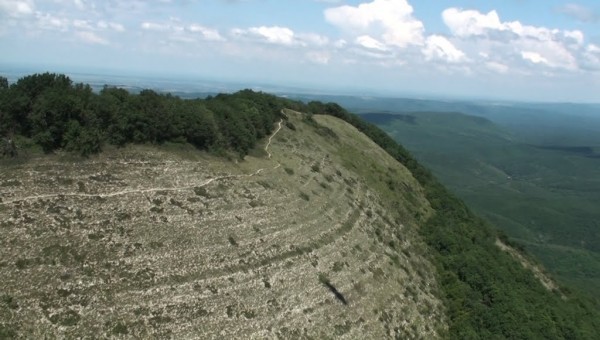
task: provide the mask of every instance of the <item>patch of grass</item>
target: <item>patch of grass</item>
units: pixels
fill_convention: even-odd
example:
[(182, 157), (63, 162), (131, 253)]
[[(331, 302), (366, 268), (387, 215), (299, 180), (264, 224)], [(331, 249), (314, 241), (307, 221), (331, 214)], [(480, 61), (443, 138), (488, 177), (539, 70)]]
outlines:
[(318, 278), (319, 282), (323, 284), (327, 284), (330, 283), (330, 279), (328, 275), (326, 273), (320, 272), (318, 274)]
[(291, 130), (296, 131), (296, 128), (294, 124), (288, 120), (287, 122), (286, 120), (285, 126)]
[(320, 165), (317, 163), (313, 164), (311, 167), (311, 171), (314, 172), (318, 172), (316, 173), (320, 172)]
[(294, 174), (294, 170), (292, 168), (286, 167), (284, 168), (285, 172), (289, 175), (293, 175)]

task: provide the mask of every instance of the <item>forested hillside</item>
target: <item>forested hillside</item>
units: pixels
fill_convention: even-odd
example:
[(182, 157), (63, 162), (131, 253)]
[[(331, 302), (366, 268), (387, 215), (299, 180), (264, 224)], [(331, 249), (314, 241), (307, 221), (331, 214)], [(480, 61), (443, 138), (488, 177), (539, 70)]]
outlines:
[(438, 271), (438, 278), (445, 293), (447, 311), (450, 319), (450, 337), (454, 339), (469, 339), (473, 338), (490, 339), (496, 336), (508, 338), (585, 339), (595, 339), (600, 332), (600, 313), (597, 306), (573, 293), (546, 290), (529, 270), (524, 269), (521, 264), (499, 249), (495, 244), (499, 237), (506, 241), (506, 237), (471, 212), (467, 206), (442, 186), (429, 170), (420, 165), (410, 153), (379, 128), (350, 113), (335, 103), (312, 102), (307, 105), (308, 112), (334, 115), (352, 124), (409, 169), (425, 190), (426, 197), (436, 212), (420, 230), (422, 236), (433, 252)]
[[(130, 143), (150, 143), (179, 142), (192, 144), (199, 149), (217, 152), (235, 151), (242, 158), (254, 147), (256, 142), (273, 131), (276, 121), (286, 118), (281, 109), (290, 108), (307, 114), (295, 120), (322, 142), (343, 144), (333, 130), (318, 123), (310, 114), (335, 116), (351, 124), (408, 169), (419, 183), (434, 213), (418, 230), (429, 250), (431, 260), (437, 269), (437, 280), (442, 292), (449, 328), (447, 336), (454, 339), (501, 338), (595, 339), (600, 332), (600, 313), (596, 306), (567, 291), (548, 291), (531, 272), (495, 245), (499, 235), (492, 227), (473, 214), (465, 204), (447, 191), (432, 174), (382, 130), (349, 113), (337, 104), (316, 102), (305, 104), (247, 90), (229, 95), (220, 95), (202, 100), (186, 100), (148, 90), (135, 95), (121, 89), (108, 87), (95, 94), (88, 85), (74, 84), (66, 76), (46, 73), (26, 77), (10, 85), (5, 81), (0, 82), (0, 132), (7, 151), (13, 143), (17, 149), (32, 143), (48, 153), (60, 149), (86, 155), (100, 152), (104, 145), (124, 145)], [(339, 165), (330, 160), (331, 173), (309, 193), (282, 183), (281, 191), (297, 189), (302, 193), (280, 202), (308, 202), (330, 188), (332, 180), (343, 173), (333, 171)], [(398, 197), (407, 188), (395, 180), (376, 173), (372, 180), (386, 189), (370, 187), (363, 189), (379, 196), (385, 190), (396, 193), (388, 197)], [(201, 213), (210, 214), (209, 199), (219, 199), (202, 187), (212, 182), (214, 178), (194, 188), (195, 195), (207, 199), (205, 207), (199, 207)], [(301, 179), (308, 183), (320, 173), (327, 159), (327, 154), (311, 166)], [(282, 143), (293, 143), (288, 138), (294, 137), (296, 147), (312, 150), (317, 148), (303, 139), (302, 129), (298, 133), (287, 137)], [(156, 204), (151, 213), (163, 213), (161, 190), (157, 190), (156, 197), (150, 197), (143, 204)], [(267, 196), (249, 196), (251, 208), (268, 207), (268, 194), (259, 191)], [(408, 258), (416, 254), (389, 254), (396, 246), (391, 240), (385, 251), (392, 265), (399, 265), (398, 255)], [(184, 209), (189, 202), (197, 204), (201, 198), (193, 197), (186, 201), (177, 196), (169, 201), (172, 206)], [(0, 310), (12, 310), (20, 308), (9, 295), (0, 300)], [(380, 210), (392, 211), (400, 204), (399, 210), (408, 209), (406, 203), (382, 201)], [(241, 244), (231, 234), (228, 241), (221, 249), (236, 249)], [(133, 279), (151, 277), (144, 282), (153, 282), (155, 274), (140, 270)], [(0, 338), (15, 334), (0, 323)], [(268, 191), (271, 185), (267, 177), (256, 184)], [(244, 218), (225, 211), (234, 223), (241, 223)], [(38, 263), (33, 259), (20, 264), (23, 270)], [(291, 247), (289, 253), (304, 255), (304, 248)], [(286, 176), (293, 176), (296, 168), (285, 168)], [(387, 276), (374, 270), (373, 278), (383, 279)], [(340, 192), (354, 193), (339, 182)], [(355, 214), (371, 219), (373, 212), (362, 214), (358, 210)], [(221, 178), (248, 178), (253, 175), (235, 175)], [(389, 222), (401, 234), (401, 223)], [(380, 319), (390, 321), (390, 314), (382, 312)], [(296, 126), (288, 121), (288, 132), (296, 131)], [(370, 249), (370, 244), (359, 244), (356, 249)], [(110, 182), (110, 174), (101, 174), (100, 178)], [(94, 235), (90, 240), (103, 239), (105, 234)], [(227, 307), (227, 314), (235, 315), (235, 308)], [(245, 311), (246, 319), (251, 320), (255, 314)], [(380, 163), (372, 167), (391, 171)], [(133, 252), (143, 248), (141, 244), (126, 252)], [(271, 288), (271, 282), (265, 279), (264, 287)], [(222, 203), (223, 209), (229, 209), (229, 201)], [(47, 208), (51, 213), (65, 208)], [(86, 217), (78, 212), (73, 220)], [(337, 267), (340, 271), (347, 265), (340, 263)], [(187, 210), (184, 214), (196, 214), (194, 210)], [(242, 258), (236, 266), (246, 265)], [(289, 222), (283, 217), (278, 225)], [(136, 220), (126, 214), (121, 218)], [(161, 216), (163, 222), (167, 224), (167, 216)], [(127, 169), (120, 168), (125, 178)], [(86, 194), (91, 201), (97, 197)], [(357, 150), (351, 158), (356, 161)], [(123, 327), (114, 327), (121, 333)], [(390, 297), (398, 292), (389, 292)]]
[(46, 73), (27, 76), (10, 85), (4, 77), (0, 83), (0, 135), (7, 137), (25, 137), (47, 152), (59, 149), (89, 155), (101, 151), (103, 145), (109, 144), (121, 146), (130, 143), (188, 142), (200, 149), (213, 151), (232, 150), (243, 156), (253, 147), (257, 140), (269, 134), (284, 105), (284, 100), (268, 95), (247, 90), (231, 95), (222, 94), (202, 100), (183, 100), (168, 94), (161, 94), (146, 89), (137, 94), (132, 94), (121, 88), (107, 87), (95, 94), (89, 85), (75, 84), (65, 75)]

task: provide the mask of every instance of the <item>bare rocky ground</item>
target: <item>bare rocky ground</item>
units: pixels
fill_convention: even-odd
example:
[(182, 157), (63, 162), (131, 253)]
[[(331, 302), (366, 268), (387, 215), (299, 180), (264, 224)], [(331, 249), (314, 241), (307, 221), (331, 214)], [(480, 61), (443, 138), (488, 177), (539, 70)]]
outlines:
[(36, 158), (20, 164), (2, 164), (0, 182), (0, 335), (18, 338), (188, 338), (223, 339), (235, 338), (326, 339), (436, 338), (446, 326), (432, 266), (415, 231), (431, 211), (411, 173), (348, 124), (332, 117), (316, 116), (317, 125), (305, 123), (300, 114), (288, 111), (289, 120), (271, 139), (266, 152), (259, 150), (241, 162), (230, 161), (193, 150), (135, 146), (105, 152), (88, 160), (72, 160), (59, 155)]

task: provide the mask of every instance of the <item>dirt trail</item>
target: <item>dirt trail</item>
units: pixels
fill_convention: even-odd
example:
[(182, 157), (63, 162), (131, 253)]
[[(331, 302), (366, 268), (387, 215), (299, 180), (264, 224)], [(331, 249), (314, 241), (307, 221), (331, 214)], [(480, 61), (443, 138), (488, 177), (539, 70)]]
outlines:
[[(133, 189), (124, 190), (112, 193), (98, 194), (69, 193), (51, 194), (29, 196), (12, 200), (2, 201), (0, 197), (0, 205), (6, 205), (20, 202), (61, 197), (102, 198), (107, 198), (124, 195), (167, 191), (168, 192), (188, 190), (192, 190), (199, 187), (203, 187), (208, 185), (215, 181), (233, 178), (240, 178), (258, 176), (262, 171), (270, 169), (268, 168), (261, 168), (250, 174), (220, 176), (209, 179), (203, 183), (190, 186), (177, 187), (159, 188)], [(268, 155), (268, 159), (272, 159), (272, 155), (268, 150), (268, 149), (277, 133), (281, 130), (283, 121), (283, 119), (278, 122), (278, 127), (269, 138), (267, 143), (264, 148)], [(276, 166), (272, 168), (273, 170), (278, 168), (282, 165), (278, 162)]]

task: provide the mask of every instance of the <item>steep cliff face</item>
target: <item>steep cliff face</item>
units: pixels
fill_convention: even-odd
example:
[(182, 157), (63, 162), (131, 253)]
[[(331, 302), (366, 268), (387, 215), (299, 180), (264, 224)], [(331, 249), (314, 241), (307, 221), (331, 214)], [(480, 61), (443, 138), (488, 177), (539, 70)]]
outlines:
[(136, 146), (106, 151), (85, 161), (73, 161), (61, 156), (47, 156), (20, 164), (5, 165), (0, 175), (0, 290), (3, 295), (0, 307), (0, 334), (18, 337), (102, 337), (107, 336), (195, 338), (403, 338), (437, 338), (449, 328), (433, 263), (417, 231), (434, 212), (411, 172), (351, 125), (333, 116), (309, 116), (288, 110), (274, 133), (242, 162), (229, 161), (183, 147), (154, 147)]

